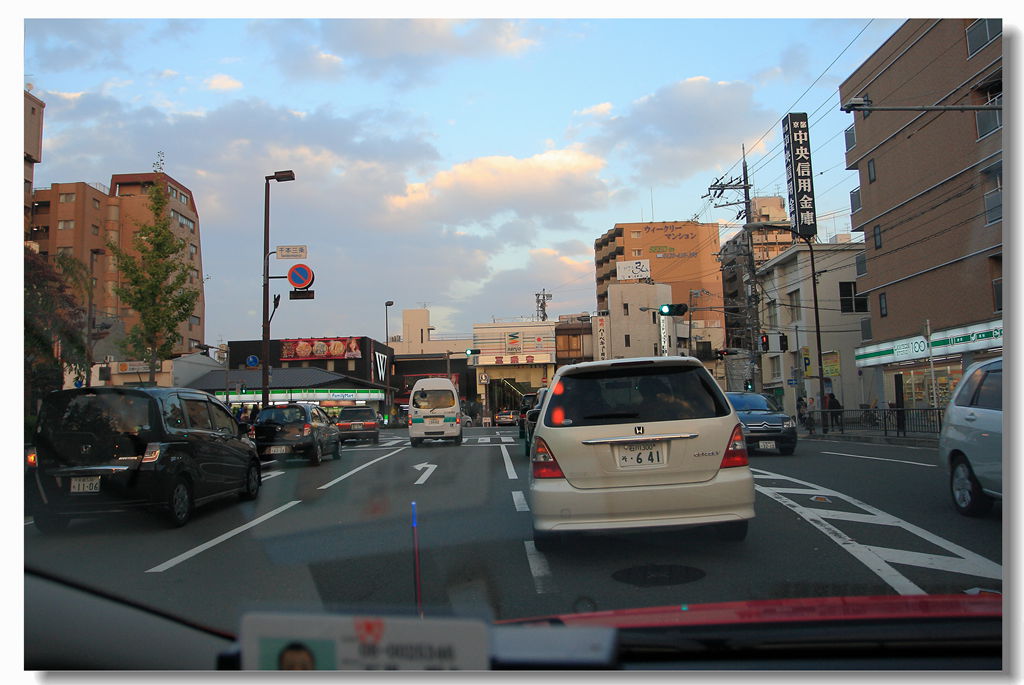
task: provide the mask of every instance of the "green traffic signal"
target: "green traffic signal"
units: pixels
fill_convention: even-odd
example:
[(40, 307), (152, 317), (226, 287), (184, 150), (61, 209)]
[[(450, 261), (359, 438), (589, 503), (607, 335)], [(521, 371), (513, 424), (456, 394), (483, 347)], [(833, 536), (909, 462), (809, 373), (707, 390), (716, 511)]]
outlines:
[(666, 316), (676, 316), (685, 314), (688, 310), (688, 304), (661, 304), (658, 310), (661, 315)]
[(482, 352), (481, 351), (480, 349), (473, 348), (465, 349), (465, 353), (467, 356), (478, 355)]

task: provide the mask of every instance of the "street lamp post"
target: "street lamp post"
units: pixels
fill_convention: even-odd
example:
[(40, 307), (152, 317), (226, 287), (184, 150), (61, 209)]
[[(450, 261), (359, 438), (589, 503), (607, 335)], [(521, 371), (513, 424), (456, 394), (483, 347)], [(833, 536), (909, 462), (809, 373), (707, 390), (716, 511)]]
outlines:
[(90, 251), (89, 262), (89, 279), (87, 293), (88, 298), (86, 324), (86, 352), (87, 370), (85, 380), (85, 387), (91, 387), (91, 380), (93, 361), (93, 349), (95, 322), (94, 307), (94, 271), (95, 259), (97, 255), (105, 255), (106, 251), (101, 248), (92, 248)]
[[(385, 372), (385, 412), (386, 410), (385, 420), (390, 422), (390, 418), (392, 403), (390, 395), (390, 371), (391, 363), (387, 360)], [(385, 302), (385, 345), (390, 347), (389, 332), (388, 308), (394, 305), (394, 301), (389, 300)]]
[(296, 178), (292, 170), (284, 170), (265, 177), (264, 239), (263, 254), (263, 305), (261, 354), (262, 370), (262, 407), (269, 407), (269, 350), (270, 328), (269, 269), (270, 242), (269, 238), (270, 214), (270, 180), (279, 182), (292, 181)]

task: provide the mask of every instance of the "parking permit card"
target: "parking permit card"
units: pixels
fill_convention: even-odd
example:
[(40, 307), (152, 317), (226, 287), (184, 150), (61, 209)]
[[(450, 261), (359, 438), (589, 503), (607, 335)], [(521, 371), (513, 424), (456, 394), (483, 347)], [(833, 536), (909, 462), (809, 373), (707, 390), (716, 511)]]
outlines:
[(490, 663), (490, 628), (481, 621), (466, 619), (444, 619), (345, 615), (315, 615), (264, 613), (251, 613), (243, 616), (239, 638), (243, 670), (487, 670)]

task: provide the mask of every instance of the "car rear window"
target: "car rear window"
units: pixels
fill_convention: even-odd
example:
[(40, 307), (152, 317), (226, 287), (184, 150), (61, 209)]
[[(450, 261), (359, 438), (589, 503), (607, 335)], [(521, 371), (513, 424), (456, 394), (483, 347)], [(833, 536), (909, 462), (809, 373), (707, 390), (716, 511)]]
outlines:
[(455, 407), (455, 398), (452, 391), (444, 389), (435, 389), (433, 390), (419, 390), (413, 394), (412, 402), (412, 406), (417, 409), (441, 409)]
[(136, 391), (103, 391), (80, 393), (58, 393), (48, 396), (44, 402), (40, 413), (39, 430), (51, 433), (81, 432), (97, 435), (118, 434), (140, 435), (150, 432), (156, 424), (156, 409), (152, 397)]
[(342, 409), (339, 415), (339, 419), (347, 421), (357, 420), (372, 421), (376, 420), (376, 416), (374, 410), (367, 408), (353, 408), (351, 409)]
[(551, 390), (544, 415), (544, 425), (552, 427), (573, 427), (645, 421), (658, 421), (709, 418), (728, 415), (731, 410), (724, 396), (704, 369), (691, 366), (666, 367), (659, 365), (646, 368), (608, 368), (563, 376)]
[(776, 412), (780, 411), (779, 407), (771, 400), (763, 395), (755, 394), (728, 394), (727, 396), (731, 403), (737, 410), (744, 411), (759, 410)]
[(306, 412), (302, 407), (294, 406), (289, 406), (285, 407), (279, 407), (262, 410), (257, 417), (256, 423), (271, 423), (282, 424), (304, 422), (306, 421)]

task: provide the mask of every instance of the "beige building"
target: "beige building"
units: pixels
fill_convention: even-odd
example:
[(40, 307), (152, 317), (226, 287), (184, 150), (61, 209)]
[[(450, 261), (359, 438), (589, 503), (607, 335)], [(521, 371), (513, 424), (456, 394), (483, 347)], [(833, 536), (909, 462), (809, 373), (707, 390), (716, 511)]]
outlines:
[[(153, 222), (145, 190), (154, 183), (166, 184), (172, 230), (187, 244), (184, 256), (190, 267), (189, 285), (199, 289), (200, 295), (192, 315), (178, 329), (182, 341), (175, 347), (175, 354), (187, 353), (203, 342), (205, 337), (205, 306), (202, 270), (201, 237), (196, 203), (190, 190), (166, 174), (159, 173), (113, 175), (110, 187), (82, 182), (56, 184), (34, 191), (30, 240), (37, 244), (42, 254), (64, 254), (78, 259), (92, 275), (92, 295), (95, 320), (99, 325), (112, 324), (115, 329), (127, 331), (138, 322), (138, 314), (120, 301), (113, 289), (122, 281), (115, 261), (106, 246), (110, 242), (131, 253), (137, 224)], [(112, 345), (107, 349), (119, 360), (123, 359)]]
[(869, 380), (872, 401), (909, 407), (944, 406), (964, 367), (972, 361), (1002, 354), (1002, 110), (921, 111), (926, 106), (1002, 105), (1002, 21), (998, 19), (909, 19), (840, 86), (841, 103), (858, 98), (868, 106), (911, 108), (903, 110), (854, 111), (846, 136), (846, 168), (857, 172), (860, 185), (851, 193), (852, 229), (864, 235), (863, 250), (857, 261), (856, 292), (867, 297), (871, 314), (864, 314), (862, 338), (856, 352), (858, 366)]
[(492, 414), (502, 409), (517, 409), (522, 395), (544, 386), (553, 377), (556, 367), (556, 320), (532, 321), (474, 324), (472, 342), (467, 349), (480, 349), (480, 354), (470, 357), (470, 365), (476, 370), (477, 396), (484, 399), (485, 414)]
[[(763, 331), (770, 335), (772, 350), (761, 353), (761, 377), (763, 393), (775, 396), (788, 415), (796, 415), (796, 397), (815, 398), (815, 407), (821, 407), (818, 377), (818, 351), (815, 322), (814, 291), (811, 275), (810, 249), (803, 241), (765, 263), (756, 273), (763, 296), (759, 313)], [(864, 248), (860, 244), (840, 241), (835, 243), (815, 243), (813, 247), (815, 267), (819, 274), (817, 286), (822, 358), (825, 375), (825, 394), (833, 393), (845, 409), (854, 409), (867, 401), (868, 393), (858, 373), (853, 351), (860, 340), (860, 320), (867, 315), (867, 297), (857, 295), (855, 257)], [(788, 351), (779, 352), (774, 339), (779, 333), (787, 336)]]
[(26, 90), (24, 94), (24, 230), (26, 242), (31, 240), (30, 231), (32, 224), (32, 214), (35, 165), (42, 161), (42, 140), (44, 103)]
[(472, 347), (473, 339), (465, 336), (435, 333), (435, 328), (430, 322), (430, 313), (428, 309), (402, 309), (402, 335), (392, 335), (387, 343), (394, 351), (398, 355), (444, 354), (448, 352), (464, 355), (465, 350)]

